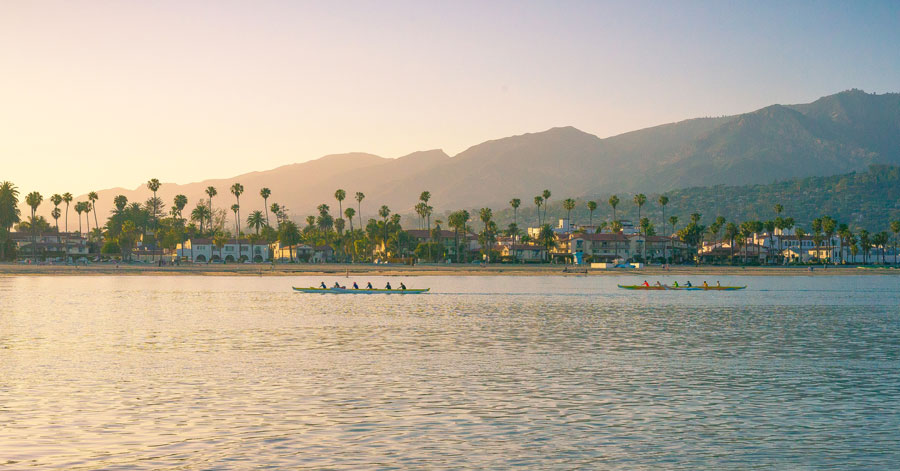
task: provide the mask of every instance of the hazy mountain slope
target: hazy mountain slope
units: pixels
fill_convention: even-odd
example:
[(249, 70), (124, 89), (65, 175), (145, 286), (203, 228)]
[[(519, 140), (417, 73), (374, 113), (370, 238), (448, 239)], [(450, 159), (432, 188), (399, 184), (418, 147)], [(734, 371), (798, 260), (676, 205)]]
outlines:
[[(637, 192), (650, 193), (699, 185), (768, 183), (797, 177), (820, 176), (863, 170), (872, 163), (900, 164), (900, 93), (877, 95), (851, 90), (800, 105), (775, 105), (737, 116), (693, 119), (649, 128), (603, 139), (568, 126), (489, 141), (473, 146), (452, 158), (439, 150), (417, 152), (395, 160), (362, 153), (331, 155), (312, 161), (229, 178), (179, 185), (164, 183), (160, 194), (168, 209), (175, 194), (186, 194), (192, 208), (211, 184), (220, 190), (214, 205), (227, 208), (234, 202), (228, 188), (237, 180), (245, 186), (241, 213), (263, 208), (258, 190), (265, 185), (274, 192), (270, 201), (287, 206), (295, 219), (301, 219), (322, 202), (337, 208), (332, 194), (340, 187), (349, 193), (344, 205), (353, 204), (354, 192), (364, 191), (363, 215), (368, 218), (384, 203), (395, 212), (410, 214), (422, 190), (432, 192), (431, 204), (439, 211), (458, 208), (505, 207), (512, 197), (522, 198), (524, 206), (533, 206), (532, 198), (546, 188), (552, 190), (552, 203), (572, 196)], [(151, 194), (144, 186), (135, 190), (110, 189), (100, 192), (100, 215), (108, 214), (114, 194), (123, 194), (131, 200), (144, 202)], [(42, 207), (42, 214), (49, 213), (49, 208)]]

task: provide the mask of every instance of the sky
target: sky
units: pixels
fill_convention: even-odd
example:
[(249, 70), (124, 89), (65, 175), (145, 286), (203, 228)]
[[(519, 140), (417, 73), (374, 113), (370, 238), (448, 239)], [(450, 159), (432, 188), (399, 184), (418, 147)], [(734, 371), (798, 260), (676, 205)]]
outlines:
[(232, 176), (343, 152), (368, 152), (394, 158), (419, 150), (442, 148), (451, 156), (486, 140), (570, 125), (602, 137), (683, 119), (748, 112), (774, 103), (803, 103), (853, 87), (876, 93), (900, 92), (900, 2), (666, 1), (329, 1), (77, 1), (10, 0), (0, 2), (0, 180), (12, 180), (23, 192), (78, 193), (114, 187), (134, 188), (151, 178), (180, 183)]

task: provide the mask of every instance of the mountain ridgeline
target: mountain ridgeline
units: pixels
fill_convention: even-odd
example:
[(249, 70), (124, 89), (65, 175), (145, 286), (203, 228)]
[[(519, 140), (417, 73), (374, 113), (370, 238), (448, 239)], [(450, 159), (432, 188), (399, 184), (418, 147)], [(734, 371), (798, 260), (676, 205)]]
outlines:
[[(749, 113), (727, 117), (694, 119), (653, 127), (603, 139), (568, 126), (484, 142), (452, 157), (440, 150), (417, 152), (394, 160), (364, 153), (332, 155), (311, 161), (223, 179), (179, 185), (164, 182), (158, 195), (168, 204), (176, 194), (186, 194), (192, 206), (203, 197), (207, 185), (219, 188), (218, 203), (229, 207), (233, 200), (227, 189), (236, 181), (246, 188), (241, 207), (261, 209), (260, 187), (272, 189), (270, 201), (287, 207), (291, 216), (299, 221), (321, 203), (337, 206), (332, 196), (337, 188), (344, 188), (349, 196), (342, 206), (357, 205), (352, 196), (359, 190), (367, 195), (362, 205), (363, 218), (372, 217), (383, 203), (400, 214), (411, 214), (421, 190), (431, 191), (431, 203), (438, 212), (459, 208), (504, 207), (513, 196), (523, 199), (523, 208), (544, 189), (550, 189), (559, 200), (568, 197), (593, 198), (602, 194), (643, 192), (649, 194), (700, 186), (765, 184), (793, 179), (864, 171), (871, 164), (900, 165), (900, 94), (869, 94), (853, 89), (801, 105), (774, 105)], [(103, 215), (111, 209), (113, 196), (121, 193), (133, 201), (145, 201), (151, 193), (142, 186), (134, 190), (114, 189), (101, 191), (97, 206)]]
[[(888, 230), (891, 221), (900, 220), (900, 166), (873, 165), (865, 171), (824, 177), (809, 177), (772, 183), (735, 186), (721, 185), (680, 189), (667, 192), (666, 221), (671, 216), (678, 216), (680, 227), (689, 220), (692, 213), (702, 214), (701, 223), (707, 225), (720, 216), (737, 223), (747, 220), (764, 220), (775, 219), (774, 208), (777, 203), (784, 207), (782, 216), (794, 218), (797, 225), (809, 230), (812, 219), (828, 215), (854, 229), (866, 229), (872, 232)], [(643, 206), (641, 215), (650, 219), (657, 233), (670, 231), (669, 225), (661, 229), (662, 209), (658, 202), (659, 194), (647, 194), (647, 203)], [(620, 219), (637, 221), (637, 207), (632, 201), (631, 194), (619, 194), (620, 201), (616, 216)], [(598, 208), (591, 218), (595, 224), (612, 220), (612, 211), (607, 202), (610, 195), (604, 194), (592, 199), (598, 203)], [(574, 223), (587, 224), (591, 216), (587, 208), (587, 200), (579, 197), (571, 217)], [(537, 214), (532, 205), (518, 210), (519, 227), (536, 226)], [(548, 207), (548, 221), (555, 224), (556, 219), (566, 217), (560, 200)], [(495, 212), (495, 218), (502, 228), (513, 221), (513, 211), (509, 208)]]

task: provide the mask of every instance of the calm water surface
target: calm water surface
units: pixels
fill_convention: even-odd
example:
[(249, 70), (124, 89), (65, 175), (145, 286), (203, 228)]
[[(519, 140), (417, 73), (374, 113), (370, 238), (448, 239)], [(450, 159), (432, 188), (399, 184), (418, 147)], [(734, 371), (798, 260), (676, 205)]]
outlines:
[(644, 280), (624, 277), (421, 277), (404, 279), (410, 287), (432, 287), (435, 293), (418, 296), (298, 294), (289, 287), (317, 285), (320, 279), (276, 277), (90, 277), (0, 277), (0, 468), (117, 469), (382, 468), (685, 469), (895, 469), (900, 458), (900, 277), (769, 277), (723, 278), (721, 282), (751, 285), (742, 292), (626, 292), (614, 284)]

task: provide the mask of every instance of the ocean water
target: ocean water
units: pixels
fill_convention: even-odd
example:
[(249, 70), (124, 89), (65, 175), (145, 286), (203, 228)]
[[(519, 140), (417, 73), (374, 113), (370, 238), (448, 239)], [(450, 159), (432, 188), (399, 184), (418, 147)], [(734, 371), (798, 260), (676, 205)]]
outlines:
[[(428, 295), (330, 295), (293, 293), (290, 286), (332, 285), (336, 278), (268, 277), (0, 276), (0, 469), (461, 469), (895, 469), (900, 460), (900, 277), (721, 277), (722, 284), (749, 285), (739, 292), (633, 292), (616, 289), (616, 283), (640, 283), (643, 279), (624, 277), (390, 277), (391, 282), (433, 289)], [(381, 286), (388, 278), (371, 277)]]

